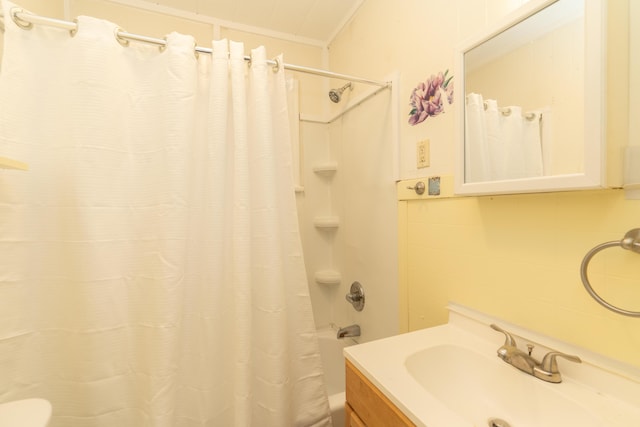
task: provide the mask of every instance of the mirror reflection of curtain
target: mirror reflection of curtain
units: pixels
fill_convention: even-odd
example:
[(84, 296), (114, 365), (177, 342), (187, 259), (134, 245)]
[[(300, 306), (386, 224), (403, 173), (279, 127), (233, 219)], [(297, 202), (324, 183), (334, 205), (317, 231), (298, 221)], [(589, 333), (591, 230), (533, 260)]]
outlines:
[(465, 182), (477, 182), (524, 178), (540, 176), (544, 174), (543, 160), (542, 121), (542, 112), (534, 111), (523, 112), (521, 106), (512, 106), (500, 108), (496, 100), (489, 99), (485, 101), (480, 94), (470, 93), (467, 97), (465, 121)]
[(465, 182), (481, 182), (489, 179), (489, 158), (488, 141), (485, 127), (486, 125), (482, 95), (472, 93), (467, 96), (467, 102), (465, 120)]
[(487, 109), (484, 112), (486, 125), (487, 137), (491, 162), (491, 174), (489, 179), (496, 180), (508, 179), (507, 166), (507, 148), (505, 141), (501, 134), (501, 116), (498, 107), (497, 101), (489, 99), (483, 102)]
[(534, 177), (543, 175), (542, 138), (541, 126), (542, 116), (540, 112), (526, 112), (520, 119), (522, 126), (522, 135), (523, 169), (524, 177)]

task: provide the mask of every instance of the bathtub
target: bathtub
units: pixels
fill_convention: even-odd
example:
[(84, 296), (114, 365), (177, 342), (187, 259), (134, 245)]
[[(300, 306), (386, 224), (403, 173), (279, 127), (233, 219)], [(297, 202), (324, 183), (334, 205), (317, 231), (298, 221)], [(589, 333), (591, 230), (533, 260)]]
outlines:
[(343, 348), (350, 345), (357, 344), (352, 338), (336, 339), (337, 330), (330, 328), (317, 330), (321, 358), (323, 366), (325, 383), (329, 400), (329, 404), (332, 416), (332, 422), (334, 427), (341, 427), (345, 425), (345, 413), (344, 408), (345, 400), (345, 364), (343, 354)]

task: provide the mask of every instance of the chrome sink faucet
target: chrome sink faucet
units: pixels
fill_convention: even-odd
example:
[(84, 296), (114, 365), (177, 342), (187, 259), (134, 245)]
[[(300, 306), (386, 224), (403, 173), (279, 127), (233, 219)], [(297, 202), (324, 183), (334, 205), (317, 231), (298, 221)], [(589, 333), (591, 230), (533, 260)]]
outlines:
[(497, 351), (497, 355), (505, 362), (541, 380), (553, 383), (560, 383), (562, 379), (557, 363), (557, 357), (561, 357), (577, 363), (582, 363), (579, 357), (555, 351), (548, 352), (540, 362), (531, 356), (534, 345), (528, 344), (528, 353), (519, 349), (512, 335), (495, 324), (490, 324), (491, 328), (505, 335), (505, 342)]

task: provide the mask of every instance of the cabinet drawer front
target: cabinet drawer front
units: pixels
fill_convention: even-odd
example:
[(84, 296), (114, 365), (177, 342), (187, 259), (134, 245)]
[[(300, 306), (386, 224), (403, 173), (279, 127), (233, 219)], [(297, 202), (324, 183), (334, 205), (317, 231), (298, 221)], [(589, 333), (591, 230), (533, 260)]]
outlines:
[[(369, 427), (400, 427), (415, 426), (388, 398), (347, 360), (346, 363), (346, 400), (353, 410), (364, 424)], [(358, 424), (351, 424), (350, 426), (361, 426)]]
[[(348, 403), (345, 404), (346, 423), (346, 427), (367, 427), (354, 411)], [(336, 427), (340, 427), (338, 426), (333, 426)]]

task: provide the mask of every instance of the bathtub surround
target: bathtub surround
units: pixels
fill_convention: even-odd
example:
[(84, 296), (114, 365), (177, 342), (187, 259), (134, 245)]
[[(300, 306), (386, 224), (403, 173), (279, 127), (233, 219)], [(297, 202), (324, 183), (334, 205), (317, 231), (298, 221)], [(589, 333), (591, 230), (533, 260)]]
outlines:
[[(119, 43), (114, 35), (117, 25), (108, 21), (79, 16), (77, 33), (36, 24), (28, 32), (7, 20), (0, 83), (0, 143), (2, 150), (30, 163), (30, 172), (2, 177), (4, 238), (1, 242), (2, 298), (0, 345), (3, 400), (40, 396), (50, 401), (55, 409), (51, 426), (223, 425), (228, 426), (328, 426), (331, 421), (305, 274), (292, 181), (284, 70), (269, 66), (264, 47), (251, 50), (251, 66), (247, 68), (243, 43), (214, 40), (211, 55), (194, 55), (194, 38), (176, 33), (168, 34), (164, 48), (135, 43)], [(11, 3), (4, 1), (4, 16), (10, 16)]]
[[(306, 114), (301, 123), (301, 140), (304, 152), (304, 172), (305, 192), (298, 194), (298, 204), (308, 277), (314, 278), (318, 272), (329, 271), (339, 272), (339, 281), (329, 284), (310, 281), (310, 289), (317, 325), (323, 329), (332, 323), (342, 327), (354, 324), (360, 324), (362, 333), (358, 340), (365, 341), (395, 334), (398, 330), (396, 225), (394, 170), (393, 89), (384, 89), (354, 108), (358, 101), (379, 89), (358, 84), (343, 93), (340, 104), (333, 104), (325, 93), (319, 102), (332, 109), (313, 123)], [(344, 298), (350, 291), (351, 283), (358, 281), (366, 290), (366, 306), (359, 312)], [(331, 173), (325, 173), (325, 165), (331, 166)], [(322, 224), (335, 225), (331, 228), (317, 226)], [(336, 119), (326, 124), (326, 117)], [(336, 81), (330, 87), (341, 87)], [(389, 80), (385, 75), (380, 80)]]

